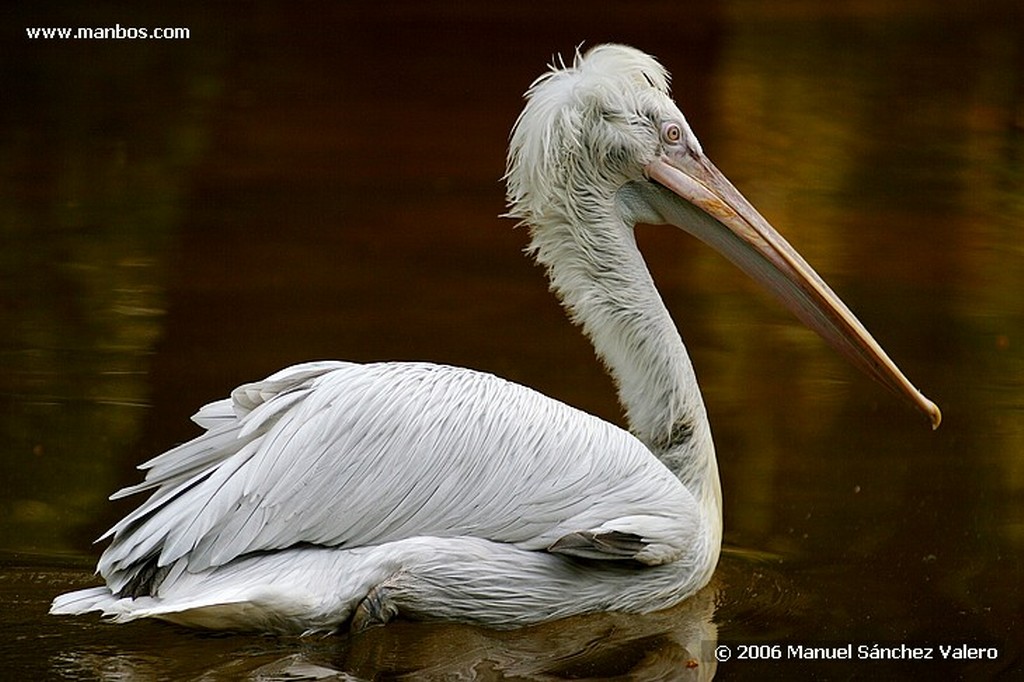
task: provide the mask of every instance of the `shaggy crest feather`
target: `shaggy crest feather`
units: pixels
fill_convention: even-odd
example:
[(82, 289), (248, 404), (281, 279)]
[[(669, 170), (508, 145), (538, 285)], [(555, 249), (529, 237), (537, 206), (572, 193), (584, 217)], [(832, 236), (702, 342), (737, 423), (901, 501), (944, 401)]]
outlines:
[[(654, 58), (632, 47), (610, 44), (595, 47), (584, 54), (577, 52), (572, 65), (551, 63), (548, 71), (533, 82), (526, 94), (527, 102), (515, 124), (511, 138), (506, 173), (509, 215), (532, 225), (545, 221), (550, 212), (586, 208), (575, 206), (561, 206), (560, 200), (578, 195), (566, 188), (616, 187), (627, 179), (639, 179), (644, 158), (630, 158), (635, 155), (650, 155), (656, 147), (657, 131), (651, 112), (669, 105), (669, 74)], [(645, 145), (638, 145), (634, 135), (638, 129), (646, 129)]]

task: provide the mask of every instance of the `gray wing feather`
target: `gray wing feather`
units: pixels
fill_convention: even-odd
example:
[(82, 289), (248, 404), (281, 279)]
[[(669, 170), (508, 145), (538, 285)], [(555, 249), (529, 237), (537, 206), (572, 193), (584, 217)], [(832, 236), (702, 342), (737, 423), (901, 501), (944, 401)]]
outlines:
[(579, 531), (561, 537), (554, 543), (548, 547), (548, 551), (584, 558), (595, 559), (634, 559), (644, 548), (646, 544), (641, 536), (634, 533), (626, 533), (619, 531), (611, 531), (600, 533), (588, 531)]

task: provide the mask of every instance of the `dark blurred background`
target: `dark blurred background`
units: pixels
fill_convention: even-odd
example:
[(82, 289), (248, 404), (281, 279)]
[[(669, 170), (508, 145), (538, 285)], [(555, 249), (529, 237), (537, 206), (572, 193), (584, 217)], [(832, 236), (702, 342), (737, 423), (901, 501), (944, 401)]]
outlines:
[[(100, 550), (90, 543), (136, 501), (106, 502), (110, 491), (137, 480), (136, 464), (198, 432), (187, 419), (199, 405), (290, 363), (310, 359), (429, 360), (490, 370), (620, 423), (613, 389), (586, 343), (547, 291), (542, 272), (521, 255), (527, 236), (502, 217), (505, 145), (527, 86), (555, 56), (606, 41), (626, 42), (657, 56), (673, 74), (674, 95), (712, 159), (839, 292), (919, 387), (942, 406), (947, 421), (935, 433), (891, 396), (858, 375), (718, 256), (676, 232), (641, 226), (639, 240), (697, 366), (717, 440), (725, 494), (726, 576), (714, 621), (721, 641), (982, 641), (1000, 646), (1001, 660), (956, 667), (958, 674), (981, 677), (1020, 665), (1024, 524), (1024, 170), (1024, 22), (1018, 2), (935, 3), (882, 0), (765, 2), (436, 3), (408, 2), (187, 2), (165, 7), (111, 2), (21, 4), (0, 9), (0, 498), (0, 581), (32, 607), (2, 617), (18, 641), (59, 634), (51, 652), (17, 650), (24, 670), (45, 670), (77, 641), (42, 611), (61, 586), (24, 581), (30, 570), (69, 564), (84, 578)], [(30, 40), (28, 27), (188, 27), (188, 40)], [(776, 589), (768, 593), (742, 588), (766, 565)], [(719, 665), (719, 677), (763, 675), (764, 668)], [(89, 622), (86, 636), (102, 641), (110, 627)], [(181, 632), (158, 628), (160, 649)]]

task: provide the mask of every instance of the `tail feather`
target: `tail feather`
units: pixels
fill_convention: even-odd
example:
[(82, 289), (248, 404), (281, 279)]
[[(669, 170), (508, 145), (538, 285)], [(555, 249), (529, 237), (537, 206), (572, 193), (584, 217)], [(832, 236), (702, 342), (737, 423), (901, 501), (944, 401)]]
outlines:
[(78, 615), (95, 611), (102, 611), (106, 612), (117, 599), (105, 585), (62, 594), (54, 598), (49, 611), (50, 615)]

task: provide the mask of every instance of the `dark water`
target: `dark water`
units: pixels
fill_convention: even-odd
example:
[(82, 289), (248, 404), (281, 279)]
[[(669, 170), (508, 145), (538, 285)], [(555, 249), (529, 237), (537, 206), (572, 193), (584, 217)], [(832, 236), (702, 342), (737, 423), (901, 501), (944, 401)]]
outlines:
[[(0, 653), (4, 674), (23, 679), (262, 679), (333, 674), (335, 679), (478, 678), (791, 679), (986, 678), (1024, 668), (1024, 245), (1024, 23), (1015, 2), (936, 12), (928, 3), (859, 3), (593, 4), (586, 10), (526, 3), (504, 10), (422, 3), (239, 4), (148, 10), (100, 3), (72, 10), (56, 5), (5, 11), (0, 152)], [(539, 271), (520, 254), (526, 236), (500, 217), (504, 146), (526, 86), (552, 56), (581, 42), (626, 41), (659, 56), (674, 74), (675, 94), (712, 159), (829, 280), (913, 380), (944, 408), (939, 432), (851, 369), (715, 254), (677, 233), (641, 227), (641, 245), (698, 367), (716, 437), (725, 494), (726, 552), (712, 586), (676, 609), (644, 618), (605, 614), (504, 634), (455, 625), (400, 623), (354, 638), (287, 639), (200, 634), (158, 624), (113, 625), (44, 615), (53, 594), (91, 582), (92, 540), (128, 509), (104, 498), (138, 477), (133, 465), (197, 432), (186, 419), (198, 405), (289, 363), (316, 358), (432, 360), (490, 370), (618, 422), (613, 392), (584, 339), (564, 320)], [(995, 661), (796, 661), (792, 645), (868, 647), (994, 647)], [(116, 25), (190, 27), (188, 41), (29, 41), (23, 27)], [(714, 645), (729, 645), (734, 658), (715, 664)], [(751, 643), (768, 646), (748, 650), (769, 660), (735, 660)]]

